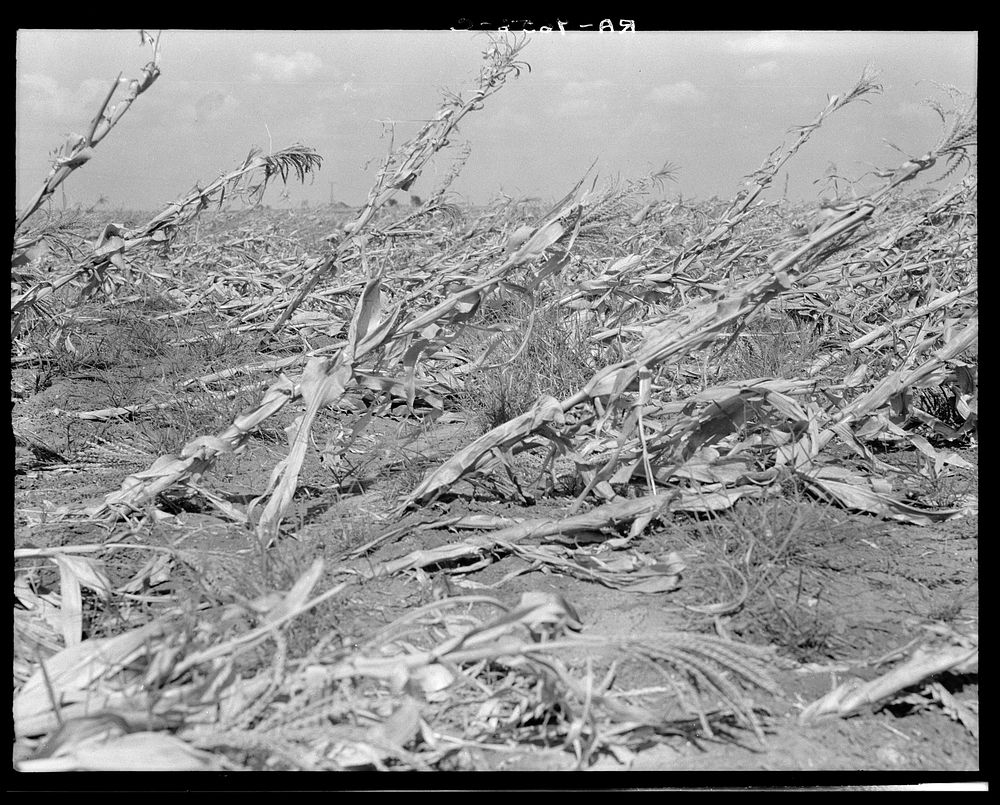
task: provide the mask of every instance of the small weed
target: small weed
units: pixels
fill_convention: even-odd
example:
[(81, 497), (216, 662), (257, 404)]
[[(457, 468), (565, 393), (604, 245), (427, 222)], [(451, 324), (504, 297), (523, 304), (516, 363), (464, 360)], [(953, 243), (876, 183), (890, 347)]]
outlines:
[(119, 371), (102, 371), (96, 373), (95, 377), (99, 379), (103, 386), (104, 398), (111, 407), (125, 408), (137, 402), (144, 401), (145, 397), (141, 384), (136, 382), (136, 378), (130, 377)]
[(957, 592), (929, 609), (926, 614), (926, 619), (931, 621), (948, 623), (958, 618), (967, 604), (978, 594), (975, 584)]
[(833, 641), (835, 634), (830, 611), (820, 605), (822, 590), (813, 598), (804, 598), (802, 584), (804, 572), (801, 568), (794, 598), (790, 601), (783, 601), (769, 589), (763, 590), (767, 604), (754, 607), (754, 632), (767, 642), (777, 645), (787, 655), (800, 662), (811, 662), (834, 656), (835, 652)]
[(688, 527), (675, 526), (699, 557), (688, 581), (689, 588), (707, 590), (699, 602), (729, 602), (739, 614), (733, 626), (743, 634), (777, 646), (789, 656), (804, 662), (831, 654), (835, 635), (832, 612), (823, 599), (823, 560), (817, 556), (823, 549), (854, 537), (858, 527), (849, 520), (837, 521), (836, 511), (801, 497), (794, 496), (741, 501), (729, 512), (692, 522)]
[(206, 323), (202, 323), (197, 336), (185, 341), (192, 361), (201, 366), (214, 369), (220, 360), (223, 366), (228, 367), (251, 356), (247, 354), (247, 338), (227, 328), (210, 327)]
[(939, 474), (933, 471), (933, 463), (929, 461), (925, 463), (928, 468), (927, 476), (921, 477), (917, 482), (917, 487), (910, 495), (922, 505), (945, 508), (962, 507), (978, 496), (978, 478), (970, 471), (947, 468)]
[(757, 377), (796, 377), (804, 372), (818, 352), (821, 341), (821, 335), (816, 324), (810, 320), (797, 319), (791, 316), (763, 316), (752, 320), (720, 358), (720, 379), (741, 379)]
[(33, 330), (30, 343), (33, 351), (42, 356), (36, 386), (38, 392), (47, 388), (60, 378), (70, 377), (74, 374), (103, 366), (105, 362), (105, 357), (102, 343), (76, 337), (74, 329), (70, 324), (58, 331), (52, 327)]
[(154, 288), (143, 286), (142, 290), (143, 296), (141, 303), (141, 307), (144, 312), (153, 314), (176, 311), (180, 306), (177, 301), (161, 290)]
[(590, 355), (586, 334), (576, 327), (558, 310), (529, 311), (527, 303), (515, 300), (507, 303), (506, 315), (521, 315), (528, 325), (490, 337), (488, 363), (466, 376), (463, 405), (478, 415), (487, 431), (527, 411), (543, 394), (561, 399), (575, 392), (589, 380), (597, 369)]
[[(254, 574), (253, 586), (258, 596), (274, 592), (287, 593), (310, 568), (316, 557), (317, 547), (307, 542), (295, 540), (280, 540), (260, 555), (259, 575)], [(336, 633), (337, 608), (334, 601), (327, 601), (312, 609), (302, 613), (289, 625), (286, 633), (290, 653), (294, 656), (301, 656), (316, 648), (321, 642), (339, 639)], [(316, 595), (333, 586), (337, 581), (328, 575), (323, 575), (312, 589), (312, 595)]]
[(134, 361), (138, 359), (161, 358), (166, 355), (169, 349), (167, 336), (168, 332), (167, 327), (162, 323), (151, 321), (144, 316), (128, 311), (122, 311), (119, 315), (115, 327), (123, 342), (121, 349), (122, 356)]

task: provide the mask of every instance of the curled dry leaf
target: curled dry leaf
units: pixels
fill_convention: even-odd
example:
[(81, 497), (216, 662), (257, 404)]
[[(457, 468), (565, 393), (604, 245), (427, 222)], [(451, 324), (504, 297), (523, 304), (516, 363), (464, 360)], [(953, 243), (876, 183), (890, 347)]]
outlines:
[(884, 518), (921, 525), (928, 525), (964, 516), (967, 512), (967, 508), (921, 509), (903, 502), (886, 494), (881, 494), (875, 491), (870, 480), (854, 477), (854, 483), (849, 483), (819, 476), (815, 473), (806, 473), (801, 476), (813, 488), (847, 508), (872, 513)]
[(518, 251), (531, 237), (534, 231), (532, 227), (528, 225), (522, 225), (515, 230), (508, 238), (505, 248), (505, 251), (510, 254)]
[(806, 707), (799, 716), (800, 723), (807, 724), (826, 716), (848, 717), (876, 707), (900, 691), (935, 675), (952, 670), (962, 671), (978, 664), (978, 645), (963, 644), (938, 647), (919, 647), (906, 662), (869, 682), (853, 679), (843, 683), (827, 694)]
[(118, 671), (141, 652), (146, 650), (148, 642), (162, 635), (165, 627), (160, 622), (154, 621), (144, 626), (110, 638), (92, 638), (68, 647), (45, 661), (45, 671), (38, 667), (14, 698), (13, 711), (15, 734), (19, 736), (29, 736), (47, 733), (57, 726), (58, 719), (53, 707), (46, 679), (65, 711), (68, 704), (79, 703), (93, 710), (107, 709), (105, 699), (115, 699), (117, 695), (114, 691), (104, 692), (99, 689), (101, 679)]
[(54, 757), (25, 760), (16, 765), (19, 771), (28, 772), (86, 771), (218, 771), (227, 768), (220, 758), (194, 748), (178, 738), (162, 732), (137, 732), (124, 735), (102, 742), (89, 742), (70, 748)]

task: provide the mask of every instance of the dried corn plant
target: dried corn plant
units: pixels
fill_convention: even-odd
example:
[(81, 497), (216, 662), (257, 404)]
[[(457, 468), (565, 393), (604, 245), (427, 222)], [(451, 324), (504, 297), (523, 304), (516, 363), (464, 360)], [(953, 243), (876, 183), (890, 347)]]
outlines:
[(338, 245), (335, 254), (326, 259), (322, 265), (310, 271), (302, 287), (275, 322), (272, 331), (277, 332), (322, 279), (335, 269), (340, 255), (361, 235), (378, 210), (388, 203), (397, 190), (406, 191), (415, 182), (432, 156), (450, 144), (448, 138), (467, 114), (483, 108), (485, 99), (499, 91), (511, 76), (519, 76), (523, 69), (531, 69), (527, 64), (518, 60), (519, 55), (527, 43), (527, 38), (493, 37), (489, 47), (483, 54), (484, 64), (479, 74), (476, 89), (467, 101), (458, 95), (449, 96), (436, 115), (424, 125), (416, 135), (398, 148), (391, 148), (381, 167), (360, 215), (345, 227), (345, 236)]
[[(120, 492), (109, 495), (103, 504), (88, 511), (91, 516), (125, 507), (120, 511), (135, 510), (169, 487), (207, 471), (216, 456), (241, 449), (252, 430), (292, 399), (302, 396), (308, 405), (290, 440), (290, 453), (273, 472), (259, 526), (262, 534), (273, 535), (291, 498), (307, 446), (311, 426), (320, 409), (334, 403), (354, 382), (369, 383), (389, 391), (398, 390), (411, 406), (415, 398), (433, 399), (430, 391), (416, 381), (416, 364), (422, 353), (435, 353), (456, 336), (443, 328), (459, 326), (474, 315), (481, 300), (503, 282), (508, 271), (535, 257), (565, 233), (555, 219), (572, 213), (573, 193), (554, 208), (537, 234), (501, 265), (455, 291), (434, 306), (404, 318), (409, 299), (404, 299), (383, 311), (384, 295), (381, 277), (368, 282), (355, 305), (346, 345), (336, 356), (312, 358), (297, 383), (283, 379), (269, 388), (257, 409), (242, 416), (221, 434), (195, 439), (174, 456), (165, 456), (146, 471), (127, 478)], [(482, 105), (481, 100), (499, 89), (505, 77), (522, 69), (515, 58), (524, 44), (506, 40), (490, 49), (475, 99), (441, 117), (447, 134), (462, 115)], [(421, 166), (431, 154), (443, 145), (440, 137), (428, 139), (436, 129), (428, 127), (421, 136), (391, 157), (410, 169)], [(387, 197), (382, 190), (371, 197), (365, 222)], [(402, 376), (384, 373), (384, 367), (403, 365), (408, 371)], [(358, 365), (370, 353), (378, 353), (370, 368)], [(379, 188), (387, 182), (388, 167), (380, 173)], [(437, 335), (417, 337), (433, 330)], [(397, 165), (394, 176), (403, 169)]]
[(24, 224), (74, 171), (87, 163), (93, 156), (93, 150), (110, 132), (141, 94), (148, 90), (161, 74), (157, 63), (160, 32), (155, 36), (140, 30), (140, 45), (152, 45), (153, 53), (151, 61), (145, 65), (139, 78), (130, 80), (124, 96), (118, 103), (109, 107), (121, 83), (121, 74), (115, 79), (90, 125), (87, 135), (71, 134), (61, 148), (53, 154), (53, 163), (50, 172), (37, 193), (18, 216), (15, 223), (15, 236)]
[(107, 224), (93, 247), (93, 254), (81, 262), (72, 270), (56, 278), (41, 280), (21, 292), (11, 293), (12, 337), (17, 335), (24, 323), (26, 314), (36, 310), (60, 289), (82, 279), (86, 281), (77, 298), (78, 303), (100, 289), (110, 293), (125, 284), (129, 272), (142, 273), (134, 259), (145, 249), (167, 247), (180, 228), (188, 224), (213, 203), (221, 207), (228, 195), (236, 194), (253, 202), (261, 197), (268, 184), (277, 176), (285, 183), (293, 173), (300, 182), (320, 166), (322, 158), (309, 148), (297, 145), (263, 156), (255, 149), (251, 150), (241, 166), (202, 188), (196, 187), (184, 197), (172, 203), (140, 227), (126, 228), (119, 224)]
[[(870, 72), (766, 160), (732, 201), (649, 203), (649, 188), (674, 173), (669, 163), (647, 180), (599, 185), (589, 172), (551, 207), (499, 199), (473, 217), (447, 202), (446, 185), (409, 213), (388, 209), (392, 194), (409, 188), (458, 123), (521, 69), (522, 40), (495, 40), (472, 99), (451, 98), (417, 136), (388, 154), (365, 205), (314, 255), (265, 221), (210, 245), (191, 232), (217, 225), (203, 211), (236, 193), (258, 200), (270, 179), (306, 178), (320, 157), (300, 146), (267, 156), (252, 153), (240, 167), (133, 229), (110, 224), (93, 254), (57, 280), (18, 280), (11, 313), (17, 338), (61, 288), (86, 279), (77, 302), (100, 289), (118, 299), (129, 271), (166, 290), (181, 307), (166, 318), (213, 311), (217, 328), (245, 335), (270, 330), (281, 351), (188, 376), (184, 388), (229, 394), (236, 378), (277, 374), (240, 414), (141, 465), (94, 505), (46, 513), (46, 518), (142, 529), (159, 519), (164, 493), (187, 487), (226, 520), (253, 524), (262, 554), (292, 527), (289, 511), (322, 419), (335, 420), (323, 461), (335, 467), (374, 441), (365, 430), (394, 404), (412, 420), (429, 422), (475, 396), (486, 370), (533, 394), (503, 420), (432, 469), (400, 499), (385, 530), (332, 566), (319, 559), (282, 589), (221, 598), (207, 582), (203, 599), (152, 590), (182, 571), (198, 573), (191, 551), (121, 541), (16, 551), (15, 593), (26, 609), (15, 611), (15, 760), (20, 770), (139, 768), (192, 769), (518, 768), (533, 762), (583, 769), (608, 752), (624, 763), (649, 742), (708, 739), (735, 726), (763, 736), (758, 695), (778, 695), (768, 651), (687, 631), (637, 636), (592, 634), (568, 601), (530, 593), (515, 608), (487, 595), (439, 597), (353, 644), (343, 642), (321, 607), (340, 607), (358, 586), (401, 574), (463, 578), (509, 554), (522, 558), (527, 572), (542, 569), (631, 593), (660, 594), (676, 589), (687, 561), (679, 553), (639, 551), (629, 541), (671, 512), (713, 513), (792, 484), (838, 506), (921, 525), (960, 515), (966, 508), (917, 505), (892, 486), (902, 473), (877, 446), (894, 440), (916, 447), (929, 474), (963, 461), (953, 448), (975, 438), (977, 423), (976, 102), (934, 106), (945, 128), (933, 149), (874, 175), (874, 186), (808, 209), (760, 199), (782, 169), (832, 113), (879, 90)], [(285, 453), (244, 511), (204, 482), (222, 457), (241, 453), (294, 402), (300, 407), (285, 433)], [(574, 384), (543, 392), (517, 378), (551, 322), (581, 334)], [(429, 514), (415, 526), (408, 510), (469, 491), (523, 503), (551, 495), (566, 502), (560, 515)], [(809, 336), (807, 359), (785, 372), (760, 347), (791, 324)], [(451, 529), (448, 543), (376, 563), (373, 549), (415, 531)], [(190, 404), (181, 398), (75, 413), (98, 421)], [(855, 712), (860, 699), (890, 689), (885, 683), (819, 703), (809, 715)], [(905, 195), (911, 182), (939, 165), (955, 183), (939, 195)], [(84, 635), (85, 602), (97, 599), (114, 621), (106, 636)], [(104, 563), (123, 555), (144, 557), (141, 569), (115, 584)], [(637, 667), (655, 674), (661, 684), (639, 690), (619, 685), (619, 670)], [(727, 600), (687, 609), (708, 616), (735, 611), (746, 597), (746, 585)], [(156, 272), (141, 267), (142, 249), (169, 246), (172, 259)], [(320, 619), (322, 635), (302, 648), (292, 633), (312, 616)], [(39, 562), (59, 585), (37, 584)]]
[[(429, 475), (411, 494), (405, 505), (422, 505), (464, 478), (491, 473), (501, 467), (510, 474), (516, 453), (548, 445), (549, 466), (559, 454), (572, 458), (578, 470), (594, 473), (586, 491), (604, 486), (604, 497), (614, 499), (613, 486), (640, 474), (655, 493), (657, 478), (661, 484), (681, 471), (697, 452), (727, 436), (731, 445), (746, 438), (743, 429), (759, 380), (727, 386), (704, 407), (691, 400), (695, 415), (688, 423), (667, 414), (653, 387), (654, 374), (696, 352), (714, 348), (725, 335), (731, 343), (745, 320), (769, 303), (786, 295), (799, 293), (821, 265), (836, 255), (853, 252), (866, 238), (864, 228), (897, 187), (948, 154), (961, 154), (974, 135), (974, 113), (961, 113), (934, 150), (889, 172), (882, 187), (838, 210), (792, 251), (772, 255), (770, 270), (735, 283), (712, 298), (694, 300), (649, 323), (648, 317), (633, 333), (630, 358), (600, 370), (583, 389), (563, 401), (542, 397), (531, 410), (491, 430)], [(823, 488), (821, 450), (836, 434), (868, 461), (873, 459), (847, 426), (913, 386), (943, 379), (956, 360), (977, 341), (976, 308), (968, 308), (966, 316), (935, 332), (922, 317), (910, 329), (921, 336), (907, 360), (911, 363), (924, 353), (936, 350), (916, 368), (898, 368), (853, 403), (828, 407), (815, 402), (805, 408), (772, 392), (765, 397), (786, 421), (774, 421), (763, 440), (777, 449), (768, 467), (786, 466)], [(849, 497), (854, 507), (920, 522), (930, 517), (955, 515), (960, 512), (917, 513), (870, 488), (870, 483), (852, 474), (851, 480), (862, 488)], [(799, 139), (784, 157), (773, 156), (755, 179), (750, 196), (755, 196), (822, 120), (822, 115)], [(696, 246), (699, 253), (722, 236), (716, 234), (750, 209), (741, 195), (720, 226)], [(824, 114), (874, 88), (870, 79), (865, 78), (842, 99), (832, 99)], [(627, 260), (614, 264), (619, 270), (637, 262)]]
[[(424, 503), (469, 474), (482, 475), (499, 466), (507, 466), (515, 453), (549, 443), (549, 465), (559, 454), (569, 458), (606, 500), (615, 497), (605, 479), (621, 484), (636, 474), (655, 490), (658, 477), (667, 478), (704, 445), (696, 435), (716, 418), (716, 408), (729, 418), (729, 409), (754, 389), (754, 383), (725, 387), (726, 406), (714, 400), (686, 426), (663, 422), (656, 409), (663, 405), (651, 396), (653, 374), (699, 351), (715, 348), (723, 336), (730, 339), (746, 319), (777, 298), (796, 294), (831, 256), (857, 247), (860, 231), (902, 175), (914, 175), (912, 165), (932, 165), (938, 156), (930, 155), (895, 172), (883, 188), (839, 212), (793, 251), (773, 254), (771, 270), (738, 283), (717, 299), (697, 298), (670, 314), (626, 334), (633, 357), (601, 369), (582, 390), (561, 402), (543, 399), (530, 411), (486, 434), (432, 474), (409, 496), (408, 503)], [(534, 224), (525, 242), (498, 265), (473, 278), (451, 283), (451, 293), (432, 307), (408, 314), (408, 306), (448, 281), (441, 273), (387, 308), (389, 277), (369, 281), (355, 305), (346, 347), (333, 357), (314, 357), (299, 382), (281, 380), (270, 388), (256, 410), (246, 414), (219, 436), (197, 439), (175, 456), (166, 456), (147, 471), (131, 477), (88, 515), (141, 509), (148, 500), (173, 485), (205, 472), (217, 454), (239, 450), (252, 429), (300, 394), (309, 406), (292, 435), (290, 456), (275, 469), (260, 523), (261, 533), (273, 535), (290, 500), (307, 445), (309, 430), (320, 409), (338, 400), (359, 374), (413, 404), (418, 395), (430, 393), (417, 382), (418, 364), (444, 350), (493, 290), (508, 283), (511, 272), (549, 254), (538, 270), (529, 272), (528, 288), (557, 273), (570, 261), (571, 250), (586, 222), (597, 220), (601, 210), (619, 203), (617, 194), (584, 191), (582, 182)], [(776, 466), (790, 465), (802, 473), (830, 438), (827, 420), (863, 454), (867, 453), (843, 431), (845, 415), (815, 407), (810, 414), (793, 407), (797, 430), (806, 425), (826, 434), (809, 449), (809, 460), (780, 458)], [(754, 181), (758, 192), (784, 159), (775, 157)], [(884, 398), (868, 400), (869, 409), (906, 390), (902, 388), (885, 387)], [(934, 375), (949, 357), (932, 359), (933, 369), (922, 369), (921, 379)], [(964, 349), (974, 339), (975, 329), (965, 331), (956, 343)], [(641, 262), (631, 258), (617, 264), (616, 276)], [(581, 404), (591, 410), (565, 424), (567, 415)], [(856, 97), (872, 86), (863, 79), (847, 98)], [(384, 373), (384, 367), (402, 364), (407, 374)], [(607, 444), (614, 445), (615, 458), (594, 460), (605, 453)], [(815, 124), (800, 136), (788, 155), (799, 147)], [(952, 137), (942, 137), (942, 149), (951, 148)], [(371, 355), (371, 364), (362, 367), (360, 359)], [(774, 424), (781, 431), (790, 424)]]
[[(650, 633), (638, 638), (589, 633), (570, 603), (552, 594), (526, 593), (515, 608), (484, 595), (445, 599), (407, 613), (352, 650), (341, 647), (333, 634), (300, 656), (290, 656), (286, 628), (322, 603), (346, 593), (349, 581), (309, 598), (324, 568), (318, 560), (287, 591), (227, 607), (219, 616), (194, 623), (181, 606), (116, 637), (86, 640), (47, 654), (20, 687), (13, 703), (16, 767), (22, 771), (127, 769), (212, 770), (247, 768), (255, 757), (267, 757), (271, 768), (338, 770), (367, 767), (427, 769), (448, 767), (460, 753), (510, 752), (512, 747), (539, 742), (550, 747), (552, 761), (584, 768), (604, 752), (621, 758), (653, 740), (713, 738), (713, 725), (743, 724), (764, 740), (753, 692), (781, 693), (770, 673), (771, 652), (703, 635), (679, 632)], [(48, 558), (72, 568), (83, 583), (94, 583), (94, 564), (79, 547), (68, 552), (31, 550), (20, 557)], [(650, 667), (663, 684), (636, 692), (615, 685), (616, 672), (630, 665)], [(261, 644), (274, 643), (268, 666), (247, 677), (235, 671), (240, 657)], [(141, 581), (139, 575), (121, 590), (104, 589), (107, 595), (120, 598)], [(162, 573), (167, 565), (157, 561), (140, 574)]]
[[(416, 375), (417, 364), (424, 353), (433, 356), (455, 338), (455, 330), (474, 317), (484, 298), (501, 285), (512, 270), (539, 256), (568, 232), (559, 219), (578, 216), (581, 184), (543, 218), (543, 223), (523, 246), (492, 270), (465, 280), (432, 308), (408, 312), (405, 299), (390, 306), (385, 306), (382, 279), (369, 280), (355, 306), (346, 344), (333, 356), (311, 358), (297, 383), (284, 378), (271, 386), (255, 410), (246, 412), (221, 434), (198, 438), (183, 447), (178, 455), (164, 456), (146, 471), (127, 477), (120, 491), (107, 496), (103, 503), (87, 511), (88, 516), (141, 510), (147, 501), (175, 484), (196, 478), (210, 468), (216, 456), (240, 450), (256, 427), (290, 401), (301, 397), (308, 407), (291, 434), (289, 456), (274, 470), (259, 524), (262, 535), (273, 536), (290, 501), (308, 443), (309, 431), (319, 411), (340, 399), (351, 384), (367, 382), (404, 397), (411, 407), (417, 396), (433, 399)], [(542, 270), (550, 273), (558, 270), (568, 257), (564, 254), (549, 258)], [(404, 375), (398, 375), (398, 366), (404, 367)]]

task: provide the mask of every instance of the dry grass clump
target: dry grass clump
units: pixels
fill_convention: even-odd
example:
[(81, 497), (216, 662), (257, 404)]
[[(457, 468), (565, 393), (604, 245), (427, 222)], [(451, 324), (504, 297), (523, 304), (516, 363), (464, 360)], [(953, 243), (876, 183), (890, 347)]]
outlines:
[(584, 383), (598, 368), (591, 355), (585, 331), (578, 322), (555, 309), (532, 310), (525, 300), (514, 298), (493, 307), (483, 314), (483, 332), (475, 359), (462, 376), (461, 405), (478, 416), (487, 431), (525, 412), (543, 395), (558, 397), (567, 395)]
[(711, 619), (725, 616), (731, 630), (740, 637), (776, 647), (781, 654), (804, 663), (842, 657), (845, 647), (835, 631), (836, 605), (823, 600), (824, 576), (821, 557), (832, 551), (850, 551), (852, 545), (865, 538), (866, 527), (830, 508), (805, 497), (802, 490), (789, 489), (783, 496), (757, 500), (741, 500), (730, 511), (695, 521), (684, 528), (672, 528), (671, 533), (697, 561), (690, 561), (687, 588), (697, 595), (687, 609), (693, 618)]

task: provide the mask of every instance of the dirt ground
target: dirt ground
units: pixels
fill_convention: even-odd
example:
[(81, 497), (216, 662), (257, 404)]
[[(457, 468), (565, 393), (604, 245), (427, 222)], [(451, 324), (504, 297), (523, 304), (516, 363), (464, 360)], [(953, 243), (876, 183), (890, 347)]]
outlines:
[[(413, 607), (441, 597), (496, 585), (489, 593), (513, 605), (525, 591), (558, 592), (578, 610), (585, 632), (622, 635), (693, 629), (775, 648), (774, 674), (784, 694), (756, 699), (767, 741), (761, 746), (752, 733), (734, 726), (729, 734), (710, 737), (694, 731), (640, 750), (627, 767), (611, 756), (600, 757), (594, 769), (646, 771), (979, 771), (979, 739), (934, 703), (900, 704), (847, 719), (832, 718), (806, 727), (797, 721), (803, 708), (849, 678), (872, 679), (891, 667), (895, 655), (943, 624), (962, 633), (978, 633), (978, 518), (974, 514), (929, 528), (894, 524), (809, 501), (777, 502), (775, 512), (799, 509), (809, 514), (785, 570), (747, 598), (743, 608), (718, 618), (685, 608), (725, 598), (726, 581), (710, 563), (712, 528), (693, 518), (648, 528), (633, 547), (653, 553), (679, 551), (687, 566), (675, 591), (639, 595), (531, 567), (522, 559), (507, 555), (475, 573), (408, 574), (375, 579), (354, 588), (332, 611), (330, 624), (349, 645)], [(433, 466), (475, 436), (474, 424), (455, 419), (419, 433), (398, 420), (375, 423), (371, 449), (352, 467), (334, 473), (314, 450), (306, 462), (290, 522), (295, 536), (273, 547), (275, 560), (295, 555), (298, 567), (321, 555), (329, 569), (390, 524), (393, 505)], [(128, 468), (38, 469), (22, 455), (14, 480), (15, 547), (101, 542), (109, 534), (97, 525), (41, 520), (44, 509), (89, 503), (117, 487)], [(136, 538), (182, 549), (204, 583), (237, 591), (259, 572), (260, 557), (247, 526), (226, 522), (210, 509), (189, 506)], [(451, 515), (477, 513), (536, 517), (563, 511), (571, 498), (540, 501), (529, 509), (457, 497), (405, 516), (415, 527), (376, 547), (364, 560), (373, 565), (461, 538), (452, 530), (427, 526)], [(234, 503), (244, 503), (260, 491), (282, 450), (282, 445), (257, 439), (245, 455), (221, 463), (209, 485)], [(59, 385), (23, 401), (15, 410), (15, 423), (52, 434), (67, 426), (65, 418), (50, 412), (87, 391)], [(476, 756), (476, 769), (509, 770), (572, 769), (575, 758), (564, 752)], [(978, 712), (978, 675), (946, 679), (952, 696)], [(964, 484), (975, 495), (975, 473), (966, 473)], [(962, 454), (975, 463), (975, 450)], [(628, 683), (642, 684), (641, 672)]]

